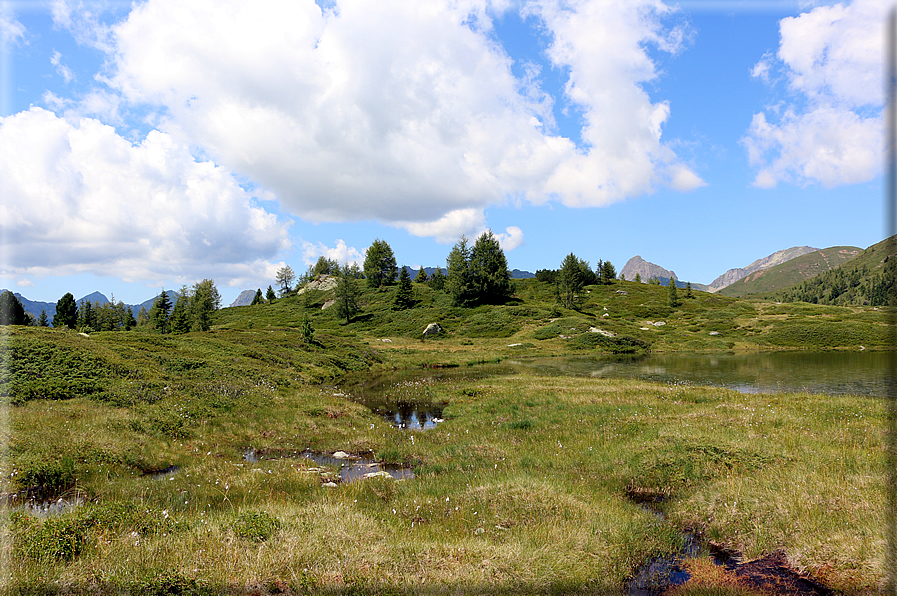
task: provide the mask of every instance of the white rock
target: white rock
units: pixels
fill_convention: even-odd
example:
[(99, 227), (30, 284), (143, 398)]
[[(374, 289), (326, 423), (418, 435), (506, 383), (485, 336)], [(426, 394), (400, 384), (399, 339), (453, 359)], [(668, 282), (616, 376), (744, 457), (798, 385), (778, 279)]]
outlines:
[(656, 327), (658, 327), (666, 325), (666, 322), (662, 321), (658, 321), (654, 323), (655, 328)]
[(297, 292), (297, 295), (301, 294), (308, 290), (313, 290), (328, 291), (334, 289), (336, 286), (339, 279), (335, 276), (327, 275), (323, 274), (319, 274), (316, 279), (310, 282), (304, 287)]
[(588, 330), (592, 333), (597, 333), (602, 335), (606, 337), (615, 337), (615, 334), (611, 332), (603, 330), (593, 327), (592, 327)]
[(338, 302), (334, 299), (332, 299), (324, 302), (322, 306), (322, 310), (324, 310), (332, 306)]
[(515, 347), (523, 345), (522, 343), (516, 343), (512, 344), (508, 344), (508, 347)]
[(333, 454), (333, 458), (340, 459), (347, 459), (351, 457), (348, 453), (342, 451), (338, 451)]
[(432, 323), (427, 326), (423, 332), (423, 336), (439, 334), (444, 331), (438, 323)]
[(380, 341), (384, 343), (392, 343), (392, 340), (387, 338), (382, 339)]
[(389, 472), (381, 470), (376, 472), (367, 473), (363, 475), (363, 479), (378, 478), (382, 478), (393, 479)]
[(601, 316), (604, 317), (609, 317), (609, 313), (605, 313)]
[(647, 327), (641, 327), (640, 330), (651, 330)]
[(322, 486), (328, 488), (338, 488), (338, 484), (337, 484), (333, 482), (326, 482), (328, 483), (323, 483)]
[(712, 331), (708, 333), (710, 334), (708, 335), (715, 336), (719, 335), (721, 334), (717, 331)]

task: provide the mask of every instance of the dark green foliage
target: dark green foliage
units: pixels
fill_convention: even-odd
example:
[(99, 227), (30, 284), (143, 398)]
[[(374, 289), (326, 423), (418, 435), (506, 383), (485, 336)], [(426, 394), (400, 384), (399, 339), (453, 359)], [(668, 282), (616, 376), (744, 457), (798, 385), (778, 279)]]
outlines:
[(688, 299), (694, 299), (695, 297), (693, 293), (693, 290), (690, 282), (687, 282), (686, 287), (686, 291), (685, 298)]
[(266, 299), (268, 303), (274, 303), (276, 300), (276, 294), (271, 285), (269, 285), (266, 294)]
[(445, 282), (445, 289), (452, 298), (455, 305), (464, 306), (471, 305), (474, 301), (470, 270), (470, 250), (466, 236), (462, 236), (460, 240), (454, 245), (447, 258), (447, 270)]
[(537, 270), (535, 274), (535, 278), (539, 281), (550, 284), (554, 285), (557, 281), (558, 275), (558, 270)]
[(447, 259), (446, 291), (451, 295), (454, 303), (459, 306), (474, 306), (480, 304), (499, 304), (505, 302), (513, 292), (506, 259), (497, 239), (493, 235), (491, 231), (487, 231), (479, 237), (471, 249), (468, 245), (468, 240), (463, 236), (454, 246)]
[(18, 489), (33, 491), (42, 499), (54, 498), (72, 488), (75, 484), (74, 462), (71, 457), (62, 457), (52, 461), (42, 458), (32, 460), (20, 461), (15, 477), (15, 483)]
[(830, 270), (776, 294), (775, 299), (784, 302), (805, 302), (830, 305), (865, 305), (878, 306), (897, 305), (897, 259), (885, 257), (880, 268), (874, 271), (866, 265), (853, 265), (849, 262), (841, 267)]
[(0, 294), (0, 325), (24, 325), (28, 324), (28, 319), (22, 305), (16, 296), (11, 292), (7, 290)]
[(510, 282), (510, 274), (505, 256), (497, 238), (495, 238), (490, 230), (482, 234), (476, 241), (470, 253), (470, 263), (469, 270), (474, 291), (476, 302), (482, 304), (502, 304), (513, 294), (513, 288)]
[(675, 308), (681, 305), (681, 303), (678, 297), (677, 289), (675, 279), (671, 277), (669, 281), (668, 288), (668, 305), (673, 308)]
[(340, 271), (339, 262), (335, 259), (329, 259), (323, 256), (320, 256), (311, 270), (312, 278), (313, 279), (319, 275), (339, 275)]
[(364, 275), (367, 279), (367, 285), (374, 288), (384, 285), (391, 285), (395, 282), (398, 272), (395, 257), (391, 248), (385, 241), (376, 239), (367, 250), (365, 254), (364, 267)]
[(646, 351), (650, 348), (650, 343), (634, 337), (622, 336), (608, 337), (598, 333), (587, 332), (578, 335), (568, 340), (570, 345), (574, 349), (590, 349), (617, 354), (628, 354)]
[(134, 584), (130, 592), (138, 596), (209, 596), (216, 593), (205, 581), (187, 577), (175, 572), (165, 572), (163, 573), (153, 573), (152, 577)]
[(595, 276), (587, 262), (570, 253), (564, 260), (556, 277), (559, 297), (566, 308), (578, 308), (582, 301), (580, 294), (586, 285), (595, 281)]
[(170, 331), (169, 315), (172, 305), (167, 293), (164, 289), (154, 302), (149, 314), (149, 322), (152, 328), (164, 334)]
[(436, 268), (428, 283), (433, 290), (440, 291), (444, 290), (446, 277), (440, 267), (436, 267)]
[(45, 310), (42, 310), (40, 315), (38, 319), (38, 326), (43, 327), (49, 327), (49, 320), (48, 318)]
[(418, 272), (414, 280), (415, 283), (426, 283), (429, 278), (424, 268), (422, 266)]
[(348, 325), (351, 321), (351, 318), (358, 312), (359, 308), (357, 300), (359, 292), (357, 284), (357, 264), (350, 268), (347, 264), (339, 273), (338, 281), (335, 290), (336, 304), (335, 306), (338, 317), (345, 318)]
[(213, 313), (219, 309), (221, 300), (220, 295), (213, 280), (205, 279), (194, 285), (190, 299), (190, 308), (191, 328), (195, 331), (208, 331), (211, 327)]
[(256, 542), (263, 542), (271, 538), (275, 532), (281, 525), (280, 521), (276, 518), (265, 512), (242, 512), (237, 518), (233, 524), (233, 528), (236, 535), (245, 539)]
[(250, 305), (255, 305), (262, 304), (264, 301), (264, 297), (260, 288), (258, 288), (256, 293)]
[(610, 261), (602, 261), (601, 266), (600, 281), (605, 284), (610, 284), (616, 277), (616, 272), (615, 268)]
[(29, 338), (13, 337), (0, 353), (0, 396), (10, 397), (18, 403), (34, 399), (68, 399), (73, 397), (93, 395), (102, 391), (102, 381), (107, 378), (108, 368), (105, 363), (88, 352)]
[(406, 268), (402, 267), (399, 277), (399, 281), (393, 305), (393, 310), (404, 310), (414, 306), (414, 292), (410, 276)]
[(67, 327), (73, 330), (77, 324), (78, 310), (74, 297), (71, 293), (67, 293), (56, 303), (56, 311), (52, 323), (55, 328), (60, 328)]
[(187, 286), (183, 286), (180, 293), (180, 297), (175, 304), (171, 312), (169, 321), (171, 332), (177, 334), (189, 332), (191, 328), (190, 315), (188, 303), (189, 301)]
[(303, 337), (303, 341), (307, 344), (310, 344), (314, 342), (314, 335), (315, 331), (310, 322), (306, 314), (305, 316), (304, 314), (303, 319), (301, 326), (301, 332)]

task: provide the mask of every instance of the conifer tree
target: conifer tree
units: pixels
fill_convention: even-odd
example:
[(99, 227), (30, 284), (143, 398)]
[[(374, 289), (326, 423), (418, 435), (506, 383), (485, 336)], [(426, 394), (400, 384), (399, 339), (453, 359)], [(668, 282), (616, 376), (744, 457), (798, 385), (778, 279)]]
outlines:
[(577, 297), (582, 291), (585, 285), (585, 277), (586, 272), (591, 273), (588, 263), (570, 253), (564, 260), (557, 276), (558, 292), (561, 300), (566, 308), (576, 308), (578, 302)]
[(433, 274), (428, 282), (431, 288), (437, 291), (443, 291), (445, 284), (445, 276), (441, 268), (437, 266)]
[(195, 331), (207, 331), (211, 328), (212, 317), (213, 313), (219, 309), (221, 300), (220, 295), (213, 280), (205, 279), (194, 285), (189, 306), (190, 310), (191, 328)]
[(250, 305), (255, 305), (263, 303), (264, 299), (261, 289), (259, 288), (256, 293)]
[(397, 291), (393, 303), (393, 310), (404, 310), (412, 307), (414, 303), (413, 289), (410, 275), (405, 267), (403, 266), (399, 275), (399, 279)]
[(72, 293), (65, 293), (56, 304), (56, 311), (52, 323), (55, 328), (60, 328), (67, 327), (73, 330), (77, 324), (78, 314), (78, 308)]
[(429, 278), (424, 268), (422, 266), (418, 272), (414, 280), (415, 283), (426, 283)]
[(609, 260), (602, 263), (601, 281), (605, 284), (610, 284), (616, 277), (616, 272), (614, 267)]
[(266, 294), (266, 299), (269, 304), (273, 304), (276, 300), (276, 294), (272, 286), (270, 285), (269, 284)]
[(31, 317), (27, 317), (24, 308), (19, 300), (12, 292), (5, 290), (0, 296), (0, 325), (28, 325)]
[(157, 330), (164, 334), (170, 332), (169, 315), (172, 305), (167, 292), (163, 289), (159, 296), (154, 302), (149, 315), (151, 327)]
[(396, 261), (391, 247), (383, 240), (376, 239), (367, 250), (365, 253), (364, 268), (364, 275), (367, 279), (367, 285), (374, 288), (384, 285), (392, 285), (395, 281), (398, 273)]
[(675, 308), (681, 305), (681, 303), (678, 298), (675, 278), (671, 277), (669, 281), (668, 290), (668, 305)]
[(507, 261), (499, 242), (490, 229), (478, 237), (470, 252), (470, 261), (469, 270), (474, 293), (474, 301), (478, 303), (504, 303), (513, 293)]
[(694, 299), (695, 297), (693, 293), (691, 283), (687, 281), (686, 287), (685, 299)]
[(447, 270), (444, 287), (451, 296), (455, 305), (466, 305), (473, 302), (473, 290), (470, 277), (470, 251), (466, 236), (462, 236), (454, 246), (447, 257)]
[(275, 280), (278, 284), (280, 289), (280, 296), (283, 297), (289, 294), (292, 289), (292, 285), (295, 280), (295, 274), (290, 266), (287, 265), (282, 267), (277, 271)]
[(359, 310), (357, 302), (358, 291), (357, 284), (357, 265), (350, 266), (346, 264), (338, 272), (338, 280), (335, 290), (337, 314), (341, 318), (345, 317), (348, 325), (351, 321), (351, 317), (355, 315)]
[(125, 315), (125, 331), (133, 329), (137, 326), (137, 322), (135, 318), (131, 307), (127, 307)]
[(41, 314), (38, 320), (38, 325), (41, 327), (48, 327), (49, 325), (49, 320), (47, 316), (46, 311), (42, 309)]

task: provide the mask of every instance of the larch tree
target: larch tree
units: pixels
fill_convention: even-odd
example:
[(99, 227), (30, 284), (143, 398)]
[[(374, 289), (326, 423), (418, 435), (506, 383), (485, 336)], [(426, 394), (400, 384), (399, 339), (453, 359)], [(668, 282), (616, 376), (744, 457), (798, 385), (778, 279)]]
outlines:
[(60, 328), (67, 327), (71, 329), (75, 328), (77, 324), (78, 314), (78, 308), (72, 293), (65, 293), (56, 304), (56, 312), (52, 321), (54, 328)]

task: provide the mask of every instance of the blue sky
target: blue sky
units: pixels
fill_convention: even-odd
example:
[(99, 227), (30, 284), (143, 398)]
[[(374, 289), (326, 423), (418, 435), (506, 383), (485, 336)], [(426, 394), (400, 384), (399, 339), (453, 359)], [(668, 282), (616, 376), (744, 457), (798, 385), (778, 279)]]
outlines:
[(501, 238), (510, 267), (532, 271), (556, 267), (570, 251), (589, 261), (610, 260), (620, 269), (636, 253), (692, 282), (709, 283), (721, 273), (790, 246), (870, 245), (882, 239), (881, 36), (887, 1), (817, 2), (606, 0), (332, 1), (149, 0), (137, 3), (59, 0), (44, 2), (0, 2), (0, 186), (2, 217), (0, 284), (34, 300), (55, 301), (69, 290), (78, 297), (96, 290), (133, 304), (161, 290), (213, 277), (227, 304), (243, 289), (268, 286), (283, 263), (300, 273), (319, 256), (359, 261), (374, 238), (388, 241), (401, 264), (442, 267), (454, 240), (490, 229)]

